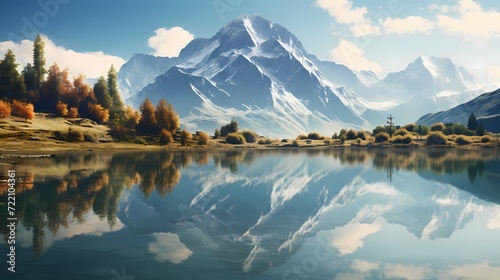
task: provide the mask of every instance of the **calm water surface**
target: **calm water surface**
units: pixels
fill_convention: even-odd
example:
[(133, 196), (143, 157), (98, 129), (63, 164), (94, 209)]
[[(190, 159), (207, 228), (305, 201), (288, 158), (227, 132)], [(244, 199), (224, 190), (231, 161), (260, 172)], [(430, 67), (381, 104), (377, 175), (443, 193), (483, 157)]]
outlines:
[[(16, 202), (17, 229), (16, 234), (16, 273), (8, 272), (6, 263), (8, 228), (1, 226), (1, 279), (102, 279), (111, 280), (190, 279), (500, 279), (500, 153), (495, 149), (472, 151), (448, 150), (388, 151), (352, 150), (172, 152), (102, 153), (91, 152), (62, 153), (51, 159), (19, 159), (17, 165), (0, 164), (0, 174), (4, 180), (8, 169), (15, 168), (17, 177)], [(6, 182), (0, 182), (0, 224), (6, 223)]]

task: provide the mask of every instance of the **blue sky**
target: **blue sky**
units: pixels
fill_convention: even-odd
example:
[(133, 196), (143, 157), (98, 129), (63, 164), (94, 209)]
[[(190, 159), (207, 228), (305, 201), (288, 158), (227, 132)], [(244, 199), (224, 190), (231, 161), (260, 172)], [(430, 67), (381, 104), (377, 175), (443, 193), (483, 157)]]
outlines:
[(0, 56), (9, 48), (14, 50), (21, 65), (30, 61), (30, 41), (37, 32), (43, 33), (48, 43), (48, 64), (54, 61), (73, 72), (82, 72), (89, 77), (102, 75), (112, 62), (118, 67), (131, 57), (135, 52), (163, 55), (173, 55), (192, 38), (212, 36), (229, 21), (242, 14), (257, 14), (286, 27), (300, 39), (308, 51), (324, 60), (332, 60), (358, 70), (364, 69), (373, 70), (383, 77), (388, 72), (401, 70), (418, 56), (432, 56), (447, 57), (479, 74), (489, 75), (496, 81), (500, 80), (500, 56), (497, 51), (500, 47), (500, 4), (495, 0), (444, 0), (438, 1), (396, 0), (373, 1), (365, 0), (305, 0), (297, 1), (275, 0), (198, 0), (169, 1), (153, 0), (148, 1), (114, 0), (103, 1), (91, 0), (27, 0), (23, 1), (3, 1), (0, 5), (2, 13), (0, 20)]

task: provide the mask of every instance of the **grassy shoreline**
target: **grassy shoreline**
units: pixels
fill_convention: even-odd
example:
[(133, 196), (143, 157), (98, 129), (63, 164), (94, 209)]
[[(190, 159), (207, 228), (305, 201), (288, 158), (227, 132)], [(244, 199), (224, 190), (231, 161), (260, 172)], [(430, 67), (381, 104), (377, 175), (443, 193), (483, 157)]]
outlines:
[[(238, 144), (226, 144), (223, 138), (210, 139), (207, 145), (198, 145), (195, 139), (190, 141), (187, 146), (181, 146), (178, 142), (163, 146), (153, 140), (136, 143), (130, 140), (114, 140), (109, 135), (109, 130), (107, 126), (86, 122), (79, 119), (50, 118), (38, 113), (36, 118), (30, 121), (14, 117), (0, 120), (0, 154), (16, 154), (23, 153), (27, 154), (42, 153), (48, 153), (60, 151), (103, 151), (162, 150), (211, 150), (248, 149), (278, 149), (283, 150), (306, 149), (336, 149), (355, 148), (380, 149), (385, 148), (396, 149), (447, 148), (471, 149), (484, 148), (494, 148), (500, 145), (498, 136), (490, 143), (481, 143), (475, 142), (468, 145), (460, 145), (450, 142), (445, 145), (439, 145), (425, 146), (425, 139), (415, 139), (411, 144), (395, 144), (387, 142), (375, 143), (368, 141), (347, 140), (342, 144), (337, 140), (328, 140), (326, 144), (324, 140), (313, 140), (303, 139), (292, 145), (293, 139), (263, 144), (254, 143)], [(67, 142), (54, 136), (55, 132), (66, 132), (70, 127), (98, 136), (98, 140), (93, 142)], [(143, 140), (141, 136), (137, 139)]]

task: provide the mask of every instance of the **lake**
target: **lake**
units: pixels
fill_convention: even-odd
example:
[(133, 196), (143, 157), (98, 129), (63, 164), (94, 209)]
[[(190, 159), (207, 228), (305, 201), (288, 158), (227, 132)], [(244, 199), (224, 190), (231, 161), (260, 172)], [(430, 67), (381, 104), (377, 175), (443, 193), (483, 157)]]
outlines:
[[(7, 271), (9, 228), (1, 226), (2, 279), (91, 279), (124, 280), (176, 279), (498, 279), (500, 271), (500, 153), (495, 149), (466, 150), (454, 149), (404, 149), (242, 150), (227, 151), (125, 152), (121, 153), (79, 152), (59, 153), (53, 158), (17, 159), (17, 165), (0, 165), (0, 173), (5, 181), (9, 168), (16, 171), (16, 273)], [(7, 220), (7, 182), (0, 183), (2, 226)]]

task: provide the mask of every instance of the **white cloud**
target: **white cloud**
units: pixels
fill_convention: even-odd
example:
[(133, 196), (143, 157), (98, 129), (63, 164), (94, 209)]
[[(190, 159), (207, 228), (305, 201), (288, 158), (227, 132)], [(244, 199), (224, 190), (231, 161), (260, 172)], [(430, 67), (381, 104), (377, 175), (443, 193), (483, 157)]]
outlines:
[(332, 58), (338, 63), (344, 64), (350, 68), (358, 71), (365, 70), (370, 70), (376, 73), (382, 72), (382, 67), (377, 63), (369, 60), (364, 57), (364, 50), (358, 47), (355, 43), (345, 40), (341, 39), (340, 44), (336, 48), (331, 51)]
[(338, 0), (334, 1), (328, 0), (317, 0), (315, 5), (325, 10), (340, 23), (355, 23), (365, 21), (365, 16), (368, 12), (366, 7), (364, 6), (360, 8), (353, 8), (351, 1), (347, 0)]
[(500, 37), (500, 12), (493, 10), (485, 10), (476, 2), (472, 0), (461, 0), (458, 4), (457, 8), (460, 14), (460, 17), (454, 17), (443, 15), (438, 15), (437, 20), (437, 25), (445, 34), (452, 35), (458, 35), (465, 36), (465, 38), (476, 37), (480, 37), (488, 39), (494, 37)]
[(194, 253), (186, 247), (180, 240), (177, 234), (166, 232), (168, 233), (154, 233), (152, 234), (155, 239), (155, 241), (149, 244), (148, 249), (149, 253), (155, 254), (155, 260), (160, 262), (164, 262), (168, 261), (175, 264), (178, 264), (188, 259)]
[(430, 11), (438, 11), (442, 13), (448, 13), (455, 9), (454, 8), (453, 6), (445, 5), (440, 5), (436, 3), (433, 3), (429, 5), (428, 8)]
[(169, 29), (164, 28), (160, 28), (155, 31), (156, 35), (149, 38), (148, 43), (150, 48), (154, 49), (154, 55), (159, 56), (173, 57), (177, 57), (182, 49), (191, 41), (194, 39), (194, 36), (187, 31), (180, 27), (174, 27)]
[(427, 33), (433, 29), (434, 29), (435, 25), (432, 21), (416, 16), (409, 16), (405, 18), (388, 18), (384, 21), (380, 22), (386, 34), (396, 33), (397, 34), (408, 34), (420, 32), (423, 33)]
[[(95, 52), (77, 52), (66, 48), (62, 46), (58, 46), (46, 36), (41, 36), (45, 44), (46, 67), (50, 67), (53, 63), (57, 63), (61, 69), (68, 68), (70, 72), (76, 75), (79, 74), (83, 74), (88, 78), (96, 78), (106, 74), (112, 64), (118, 70), (125, 62), (125, 60), (119, 57), (105, 54), (101, 51)], [(19, 65), (19, 69), (21, 69), (28, 63), (32, 63), (33, 47), (33, 41), (28, 40), (24, 40), (18, 43), (8, 41), (0, 42), (0, 55), (2, 58), (9, 48), (12, 50), (16, 56), (16, 60)]]
[(338, 23), (343, 24), (347, 24), (352, 25), (350, 29), (352, 33), (356, 37), (361, 37), (371, 35), (377, 35), (381, 32), (378, 27), (372, 25), (371, 19), (367, 17), (368, 11), (365, 6), (359, 7), (353, 7), (352, 2), (348, 0), (316, 0), (315, 5), (328, 12), (330, 16), (334, 18)]
[(344, 226), (336, 228), (330, 231), (331, 243), (334, 247), (338, 249), (341, 255), (351, 254), (360, 248), (364, 246), (363, 239), (369, 235), (373, 234), (377, 232), (381, 229), (382, 225), (378, 223), (369, 224), (357, 223), (350, 223)]

